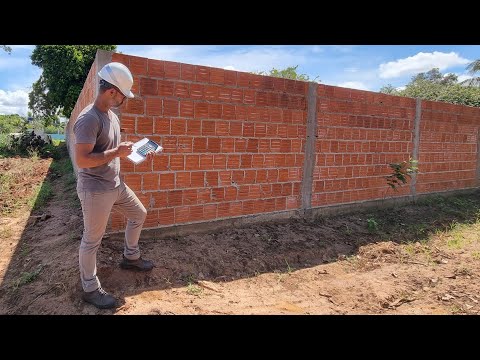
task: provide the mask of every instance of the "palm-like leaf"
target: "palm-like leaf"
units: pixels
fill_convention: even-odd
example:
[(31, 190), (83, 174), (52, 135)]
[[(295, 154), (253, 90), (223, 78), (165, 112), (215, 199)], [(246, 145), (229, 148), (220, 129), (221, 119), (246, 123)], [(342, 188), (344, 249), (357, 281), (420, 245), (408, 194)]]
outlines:
[(474, 77), (476, 78), (471, 78), (460, 82), (460, 84), (465, 86), (480, 87), (480, 77)]
[(474, 74), (480, 71), (480, 59), (477, 59), (468, 65), (466, 69), (470, 71), (468, 72), (473, 75)]

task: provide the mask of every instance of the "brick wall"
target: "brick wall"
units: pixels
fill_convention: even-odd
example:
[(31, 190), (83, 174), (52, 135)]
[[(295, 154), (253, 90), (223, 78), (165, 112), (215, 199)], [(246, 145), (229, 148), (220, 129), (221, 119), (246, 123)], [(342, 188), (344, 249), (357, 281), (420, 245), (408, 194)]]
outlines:
[[(97, 70), (110, 61), (118, 61), (129, 67), (134, 77), (133, 91), (136, 97), (128, 100), (119, 113), (123, 140), (136, 141), (146, 135), (163, 145), (164, 153), (155, 157), (153, 162), (136, 165), (125, 159), (121, 160), (122, 178), (136, 193), (148, 210), (145, 228), (153, 228), (262, 214), (293, 212), (319, 207), (370, 200), (473, 187), (477, 186), (478, 166), (477, 144), (480, 109), (394, 96), (364, 91), (257, 75), (202, 66), (157, 60), (99, 51), (68, 125), (70, 130), (81, 108), (93, 100), (98, 85)], [(385, 176), (391, 173), (388, 163), (408, 160), (413, 154), (418, 158), (420, 173), (410, 186), (403, 186), (396, 193), (387, 186)], [(108, 231), (122, 231), (126, 224), (123, 215), (112, 213)]]
[(420, 129), (419, 165), (420, 173), (418, 174), (417, 191), (422, 193), (477, 187), (477, 161), (478, 157), (477, 146), (480, 121), (480, 109), (476, 108), (444, 103), (428, 101), (422, 101), (422, 115)]
[(385, 176), (392, 172), (388, 163), (396, 163), (408, 160), (413, 149), (413, 136), (412, 132), (415, 113), (415, 99), (331, 86), (319, 85), (317, 92), (317, 113), (318, 125), (316, 147), (316, 160), (313, 179), (312, 207), (376, 199), (380, 199), (386, 196), (401, 196), (410, 192), (408, 186), (400, 187), (397, 193), (387, 186)]

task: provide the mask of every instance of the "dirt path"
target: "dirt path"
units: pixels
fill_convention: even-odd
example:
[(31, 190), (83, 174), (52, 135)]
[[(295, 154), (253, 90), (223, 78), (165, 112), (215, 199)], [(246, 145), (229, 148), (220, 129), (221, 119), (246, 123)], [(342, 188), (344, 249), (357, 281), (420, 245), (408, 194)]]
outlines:
[[(98, 310), (80, 300), (81, 289), (78, 272), (78, 249), (82, 228), (81, 212), (71, 178), (52, 173), (48, 177), (55, 194), (46, 207), (34, 210), (32, 219), (27, 212), (12, 218), (3, 216), (0, 225), (1, 236), (0, 249), (0, 314), (453, 314), (477, 314), (480, 309), (480, 288), (478, 278), (480, 271), (480, 223), (476, 221), (480, 205), (480, 192), (449, 199), (435, 198), (417, 205), (325, 218), (316, 218), (310, 222), (295, 220), (227, 229), (209, 234), (141, 241), (143, 257), (154, 260), (156, 266), (151, 273), (134, 273), (118, 268), (123, 246), (121, 241), (105, 238), (98, 254), (98, 272), (104, 288), (119, 298), (119, 307), (114, 310)], [(46, 162), (42, 174), (44, 178), (49, 166)]]

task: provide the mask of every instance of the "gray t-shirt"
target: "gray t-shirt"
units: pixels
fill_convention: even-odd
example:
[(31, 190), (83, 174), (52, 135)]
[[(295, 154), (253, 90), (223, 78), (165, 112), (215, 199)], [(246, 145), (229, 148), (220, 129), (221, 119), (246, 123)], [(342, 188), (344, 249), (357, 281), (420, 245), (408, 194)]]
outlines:
[[(119, 120), (117, 116), (113, 111), (109, 110), (108, 113), (102, 112), (93, 105), (95, 104), (90, 104), (82, 110), (74, 126), (73, 130), (76, 144), (95, 144), (92, 153), (100, 153), (118, 146), (120, 142), (120, 131)], [(80, 191), (99, 192), (113, 190), (120, 185), (119, 170), (120, 172), (120, 159), (117, 157), (109, 162), (96, 167), (78, 169), (77, 190)]]

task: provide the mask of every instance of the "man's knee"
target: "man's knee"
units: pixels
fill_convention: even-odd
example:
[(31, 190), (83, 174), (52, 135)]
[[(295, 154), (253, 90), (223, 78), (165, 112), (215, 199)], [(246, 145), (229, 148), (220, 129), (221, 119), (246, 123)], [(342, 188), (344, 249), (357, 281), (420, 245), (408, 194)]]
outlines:
[(141, 216), (142, 222), (145, 221), (147, 215), (147, 211), (145, 207), (142, 206), (141, 211)]
[(143, 205), (142, 206), (141, 205), (135, 215), (135, 217), (131, 220), (134, 220), (138, 222), (143, 223), (145, 220), (147, 215), (147, 211), (145, 207)]

